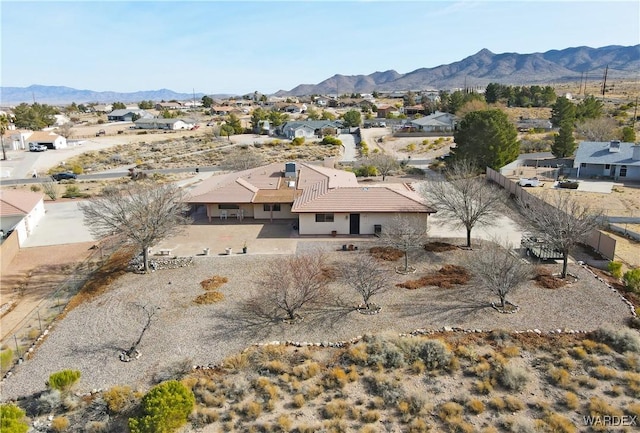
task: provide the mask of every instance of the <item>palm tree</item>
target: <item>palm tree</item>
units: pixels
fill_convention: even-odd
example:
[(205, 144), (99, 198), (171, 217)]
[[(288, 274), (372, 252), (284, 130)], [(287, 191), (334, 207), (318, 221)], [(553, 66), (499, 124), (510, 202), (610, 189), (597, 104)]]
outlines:
[(6, 153), (4, 143), (4, 135), (7, 130), (9, 125), (9, 121), (6, 115), (0, 115), (0, 141), (2, 149), (2, 160), (6, 160)]

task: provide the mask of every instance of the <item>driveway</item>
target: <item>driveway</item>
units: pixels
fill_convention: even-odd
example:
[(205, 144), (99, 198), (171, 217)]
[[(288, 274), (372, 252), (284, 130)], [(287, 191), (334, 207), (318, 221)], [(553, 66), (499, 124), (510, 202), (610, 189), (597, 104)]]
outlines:
[(31, 235), (25, 242), (22, 247), (35, 247), (89, 242), (94, 240), (83, 220), (83, 216), (77, 205), (80, 201), (66, 201), (62, 202), (45, 202), (45, 215), (33, 231)]
[(343, 153), (341, 161), (346, 162), (351, 162), (355, 161), (357, 156), (355, 139), (354, 135), (350, 134), (339, 134), (337, 138), (342, 141), (343, 149)]

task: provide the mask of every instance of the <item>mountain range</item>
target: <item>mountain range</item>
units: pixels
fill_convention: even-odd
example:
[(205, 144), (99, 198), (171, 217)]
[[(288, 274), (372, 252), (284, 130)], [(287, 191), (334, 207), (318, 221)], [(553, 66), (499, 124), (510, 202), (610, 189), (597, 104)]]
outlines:
[[(528, 54), (508, 53), (496, 54), (486, 49), (457, 62), (430, 68), (422, 68), (403, 74), (391, 70), (364, 75), (335, 75), (317, 84), (301, 84), (290, 90), (280, 90), (275, 95), (279, 96), (346, 93), (370, 93), (377, 91), (425, 90), (430, 89), (442, 90), (469, 87), (484, 87), (491, 82), (515, 85), (549, 85), (562, 82), (579, 82), (583, 77), (591, 81), (602, 81), (606, 68), (608, 80), (627, 79), (638, 80), (640, 73), (640, 45), (630, 46), (613, 45), (599, 48), (579, 47)], [(125, 93), (117, 92), (100, 92), (74, 89), (69, 87), (32, 85), (28, 87), (0, 87), (0, 104), (6, 105), (36, 101), (40, 103), (55, 104), (96, 102), (100, 103), (123, 102), (137, 102), (143, 100), (160, 101), (202, 99), (203, 93), (192, 94), (178, 93), (165, 89)], [(215, 98), (232, 96), (228, 95), (209, 95)]]

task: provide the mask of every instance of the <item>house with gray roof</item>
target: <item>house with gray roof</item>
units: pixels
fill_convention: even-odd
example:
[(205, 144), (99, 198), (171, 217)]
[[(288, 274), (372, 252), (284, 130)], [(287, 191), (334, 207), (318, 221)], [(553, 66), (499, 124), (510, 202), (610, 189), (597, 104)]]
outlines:
[(109, 113), (107, 117), (109, 121), (133, 121), (134, 116), (138, 118), (152, 118), (153, 115), (144, 110), (140, 109), (116, 109)]
[(455, 129), (457, 122), (457, 117), (453, 114), (436, 111), (435, 113), (409, 121), (407, 124), (412, 127), (421, 132), (442, 133), (451, 134)]
[(191, 191), (187, 202), (197, 207), (204, 205), (209, 222), (219, 221), (223, 222), (240, 221), (246, 218), (272, 221), (286, 219), (293, 220), (301, 235), (371, 235), (382, 232), (399, 214), (423, 224), (426, 232), (428, 215), (435, 212), (413, 188), (410, 184), (359, 185), (354, 173), (303, 162), (272, 163), (271, 165), (212, 177), (205, 180)]
[(277, 132), (279, 136), (283, 136), (289, 139), (293, 139), (297, 137), (312, 138), (317, 138), (326, 135), (337, 135), (341, 127), (340, 123), (334, 121), (324, 120), (318, 120), (312, 121), (309, 120), (305, 121), (294, 121), (286, 122), (280, 126)]
[(167, 119), (163, 118), (143, 118), (135, 121), (134, 122), (135, 127), (139, 129), (153, 129), (176, 130), (188, 130), (193, 128), (198, 123), (192, 119), (185, 119), (171, 118)]
[(618, 181), (640, 181), (640, 145), (634, 143), (622, 142), (615, 140), (608, 142), (581, 142), (576, 152), (573, 166), (577, 171), (577, 178), (596, 178), (600, 177), (609, 178)]

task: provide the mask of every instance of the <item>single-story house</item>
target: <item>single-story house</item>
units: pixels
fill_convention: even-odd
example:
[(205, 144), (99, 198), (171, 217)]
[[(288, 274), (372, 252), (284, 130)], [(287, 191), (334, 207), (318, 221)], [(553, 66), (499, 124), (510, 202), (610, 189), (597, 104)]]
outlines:
[(341, 126), (340, 124), (334, 121), (322, 120), (308, 121), (289, 121), (281, 125), (278, 131), (278, 135), (291, 139), (298, 137), (311, 138), (316, 138), (325, 135), (337, 135)]
[(617, 140), (613, 140), (609, 142), (581, 142), (576, 152), (573, 166), (577, 171), (577, 178), (603, 177), (609, 178), (619, 181), (627, 180), (632, 181), (640, 181), (640, 145), (635, 143), (621, 142)]
[(451, 134), (455, 129), (457, 121), (457, 117), (453, 114), (436, 111), (436, 112), (424, 117), (412, 120), (407, 123), (410, 126), (422, 132), (434, 132)]
[(525, 119), (521, 119), (516, 122), (516, 126), (519, 132), (526, 132), (531, 131), (537, 129), (539, 130), (550, 131), (553, 129), (553, 125), (549, 119), (534, 119), (529, 118)]
[(67, 147), (67, 142), (66, 138), (60, 135), (47, 131), (37, 131), (29, 135), (26, 140), (28, 148), (31, 144), (45, 145), (49, 149), (59, 149)]
[(289, 162), (284, 164), (276, 163), (252, 169), (211, 177), (193, 189), (187, 202), (195, 206), (205, 206), (209, 221), (248, 218), (274, 220), (281, 219), (294, 219), (301, 235), (326, 235), (333, 234), (370, 235), (380, 233), (399, 214), (423, 222), (426, 231), (428, 215), (435, 212), (409, 184), (370, 186), (359, 185), (354, 173), (306, 163)]
[(397, 108), (395, 106), (387, 104), (380, 104), (376, 106), (377, 110), (377, 118), (386, 118), (390, 115), (396, 112), (397, 112)]
[(6, 237), (12, 231), (17, 232), (18, 238), (18, 244), (21, 246), (31, 234), (33, 230), (44, 216), (45, 212), (43, 200), (44, 195), (28, 191), (2, 189), (0, 192), (0, 228)]
[(179, 102), (175, 101), (173, 102), (160, 102), (155, 104), (155, 109), (159, 111), (168, 110), (177, 110), (182, 109), (184, 108), (182, 104)]
[(134, 121), (135, 127), (139, 129), (154, 129), (177, 130), (188, 130), (193, 128), (197, 123), (194, 119), (162, 118), (145, 118)]
[(134, 116), (139, 119), (144, 118), (152, 118), (153, 115), (144, 110), (140, 109), (117, 109), (108, 114), (107, 117), (109, 121), (133, 121)]

